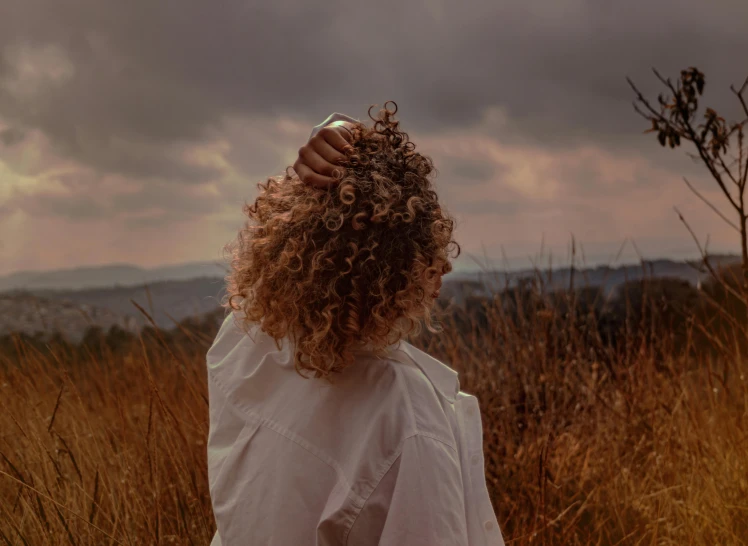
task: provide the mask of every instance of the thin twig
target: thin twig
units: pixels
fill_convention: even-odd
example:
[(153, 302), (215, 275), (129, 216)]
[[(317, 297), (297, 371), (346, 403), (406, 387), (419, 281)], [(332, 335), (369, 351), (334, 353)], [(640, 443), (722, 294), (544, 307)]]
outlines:
[(674, 211), (678, 214), (679, 218), (691, 235), (695, 242), (702, 256), (702, 261), (717, 282), (718, 282), (730, 293), (743, 302), (743, 296), (741, 295), (726, 283), (723, 280), (717, 273), (709, 262), (708, 260), (708, 256), (692, 229), (685, 219), (681, 212), (674, 206)]
[(698, 192), (692, 184), (688, 181), (686, 177), (682, 177), (684, 181), (691, 191), (705, 203), (721, 218), (736, 231), (740, 234), (740, 228), (731, 221), (709, 201)]

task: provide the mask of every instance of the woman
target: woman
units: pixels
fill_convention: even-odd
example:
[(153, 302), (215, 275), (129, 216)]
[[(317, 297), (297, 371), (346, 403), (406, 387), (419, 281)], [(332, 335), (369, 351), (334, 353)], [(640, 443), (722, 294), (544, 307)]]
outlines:
[(316, 128), (293, 168), (297, 174), (268, 179), (253, 205), (244, 207), (249, 220), (233, 245), (226, 306), (229, 312), (207, 356), (210, 404), (208, 463), (210, 492), (218, 528), (212, 546), (265, 545), (405, 545), (409, 546), (504, 545), (485, 482), (481, 422), (477, 398), (460, 391), (456, 372), (403, 339), (425, 326), (437, 333), (429, 316), (441, 285), (441, 275), (450, 271), (449, 253), (460, 248), (452, 238), (453, 220), (440, 205), (430, 179), (434, 169), (430, 159), (416, 152), (386, 104), (370, 128), (346, 116), (335, 115)]

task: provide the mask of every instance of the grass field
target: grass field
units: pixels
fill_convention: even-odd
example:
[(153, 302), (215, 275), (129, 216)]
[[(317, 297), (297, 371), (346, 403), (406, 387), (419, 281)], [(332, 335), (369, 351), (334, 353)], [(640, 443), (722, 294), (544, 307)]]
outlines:
[[(587, 330), (593, 326), (550, 308), (508, 315), (503, 304), (488, 301), (482, 323), (448, 314), (442, 321), (445, 331), (437, 336), (425, 336), (413, 341), (460, 371), (462, 389), (478, 396), (482, 406), (488, 486), (508, 545), (566, 545), (731, 545), (748, 544), (748, 366), (744, 355), (724, 341), (720, 352), (669, 348), (668, 336), (642, 336), (653, 325), (646, 318), (631, 326), (615, 349), (606, 348)], [(115, 350), (97, 346), (82, 354), (60, 345), (41, 350), (16, 338), (13, 350), (0, 355), (0, 544), (35, 546), (39, 545), (164, 544), (208, 545), (214, 531), (206, 475), (207, 396), (204, 355), (216, 331), (188, 328), (164, 342), (150, 336)]]

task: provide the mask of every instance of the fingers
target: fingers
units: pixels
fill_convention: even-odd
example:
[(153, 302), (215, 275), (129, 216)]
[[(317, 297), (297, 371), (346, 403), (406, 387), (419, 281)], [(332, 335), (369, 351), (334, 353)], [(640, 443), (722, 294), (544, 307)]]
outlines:
[(294, 170), (297, 174), (302, 182), (316, 188), (327, 188), (339, 182), (333, 178), (316, 173), (299, 159), (296, 162), (293, 167)]
[(314, 172), (327, 177), (333, 177), (335, 172), (340, 171), (342, 175), (343, 169), (339, 166), (333, 164), (329, 162), (318, 153), (311, 145), (308, 144), (299, 149), (299, 157), (300, 161)]
[(322, 135), (317, 135), (309, 141), (309, 144), (315, 152), (331, 165), (338, 165), (346, 160), (346, 156), (342, 153), (334, 148)]
[(348, 127), (353, 125), (347, 122), (338, 121), (325, 126), (303, 146), (299, 149), (298, 158), (293, 167), (303, 183), (319, 188), (326, 188), (338, 182), (334, 175), (344, 175), (344, 169), (340, 167), (347, 158), (345, 154), (353, 149), (350, 143), (353, 139), (352, 133)]
[(352, 124), (345, 122), (333, 122), (333, 123), (320, 129), (318, 135), (339, 152), (344, 153), (351, 148), (350, 142), (353, 140), (353, 135), (348, 127)]

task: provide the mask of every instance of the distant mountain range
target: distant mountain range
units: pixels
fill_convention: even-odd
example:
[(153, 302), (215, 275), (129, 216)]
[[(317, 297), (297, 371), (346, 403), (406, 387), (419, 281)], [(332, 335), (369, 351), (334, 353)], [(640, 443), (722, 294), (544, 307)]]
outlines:
[[(225, 294), (224, 271), (222, 264), (205, 262), (187, 264), (150, 269), (119, 265), (28, 273), (19, 272), (0, 279), (0, 335), (13, 331), (27, 332), (63, 330), (68, 338), (76, 339), (82, 336), (86, 326), (92, 324), (105, 328), (116, 324), (137, 331), (149, 321), (133, 304), (133, 300), (150, 314), (158, 326), (168, 329), (187, 317), (200, 316), (216, 310)], [(440, 298), (460, 305), (467, 297), (486, 295), (515, 285), (522, 278), (533, 277), (542, 281), (548, 289), (568, 288), (571, 284), (572, 270), (567, 267), (548, 271), (536, 271), (529, 269), (508, 272), (494, 271), (453, 272), (445, 276)], [(574, 270), (574, 286), (603, 287), (608, 294), (624, 282), (650, 277), (667, 277), (683, 279), (696, 286), (708, 276), (697, 263), (664, 259), (616, 267), (600, 266)], [(712, 264), (718, 266), (740, 262), (737, 255), (712, 256)]]
[(125, 329), (136, 332), (149, 323), (148, 319), (132, 302), (136, 303), (146, 311), (160, 328), (169, 329), (185, 318), (202, 316), (217, 309), (225, 292), (223, 277), (200, 277), (195, 279), (183, 280), (159, 281), (145, 285), (75, 290), (55, 290), (43, 289), (31, 291), (15, 290), (0, 293), (0, 335), (12, 332), (23, 332), (31, 335), (37, 332), (51, 333), (58, 331), (72, 341), (80, 340), (88, 326), (98, 326), (106, 330), (115, 324)]
[[(572, 287), (601, 287), (609, 293), (624, 282), (639, 280), (643, 278), (660, 278), (667, 277), (685, 280), (696, 286), (710, 275), (700, 261), (679, 261), (667, 259), (658, 260), (645, 260), (640, 263), (615, 266), (600, 265), (593, 267), (577, 268), (563, 267), (550, 270), (541, 270), (525, 269), (513, 271), (485, 271), (462, 273), (454, 273), (444, 277), (445, 284), (452, 283), (452, 290), (461, 287), (472, 286), (471, 291), (485, 294), (499, 291), (507, 287), (514, 287), (519, 280), (532, 277), (543, 283), (547, 289), (562, 289)], [(740, 257), (736, 255), (710, 255), (710, 263), (716, 268), (740, 262)], [(446, 292), (451, 293), (449, 287)]]
[(226, 265), (216, 262), (191, 262), (182, 264), (152, 268), (143, 268), (126, 264), (115, 264), (103, 266), (94, 266), (44, 271), (19, 271), (6, 276), (0, 276), (0, 291), (19, 290), (35, 291), (44, 289), (69, 290), (124, 286), (135, 286), (162, 281), (183, 280), (204, 277), (223, 277), (227, 269)]
[(70, 341), (79, 342), (89, 326), (97, 326), (106, 332), (114, 325), (132, 332), (138, 332), (140, 328), (133, 316), (119, 314), (103, 307), (96, 307), (64, 299), (49, 299), (26, 293), (0, 294), (0, 335), (16, 332), (31, 335), (42, 333), (48, 337), (57, 332)]
[[(144, 268), (127, 264), (116, 264), (44, 271), (21, 271), (0, 277), (0, 293), (15, 290), (22, 290), (36, 293), (40, 290), (81, 290), (86, 289), (132, 287), (166, 281), (177, 281), (209, 277), (209, 278), (224, 277), (228, 269), (227, 263), (213, 262), (195, 262), (152, 268)], [(686, 279), (695, 284), (701, 276), (693, 262), (662, 259), (616, 266), (577, 267), (575, 272), (587, 277), (592, 285), (615, 284), (629, 278), (641, 276), (645, 267), (650, 275), (659, 276), (668, 275)], [(511, 271), (471, 271), (453, 272), (444, 278), (445, 281), (474, 281), (503, 286), (508, 279), (512, 284), (516, 279), (536, 275), (534, 269), (527, 268)], [(567, 286), (571, 270), (568, 266), (542, 272), (543, 276), (559, 286)], [(725, 264), (739, 261), (739, 255), (716, 255), (712, 257), (713, 264)]]

